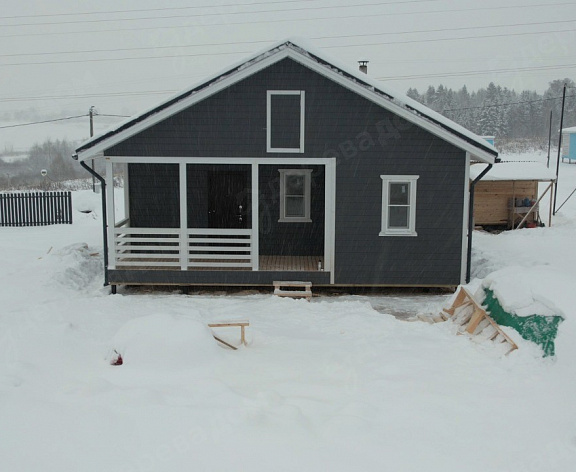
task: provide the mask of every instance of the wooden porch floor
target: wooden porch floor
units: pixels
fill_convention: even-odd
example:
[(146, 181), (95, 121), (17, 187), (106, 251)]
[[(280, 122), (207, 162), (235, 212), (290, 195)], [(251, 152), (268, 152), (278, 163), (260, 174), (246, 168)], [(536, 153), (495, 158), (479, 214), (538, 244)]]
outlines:
[[(322, 268), (324, 268), (324, 260), (323, 256), (288, 256), (266, 255), (259, 256), (259, 271), (308, 271), (306, 272), (318, 271), (318, 263), (320, 260)], [(120, 263), (116, 267), (117, 270), (180, 270), (180, 267), (162, 266), (145, 266), (146, 259), (124, 259), (127, 261), (137, 261), (142, 263), (142, 266), (127, 266)], [(235, 271), (252, 270), (249, 268), (232, 268), (226, 267), (222, 268), (214, 267), (193, 267), (188, 269), (190, 271), (212, 271), (231, 270)], [(232, 260), (221, 260), (218, 262), (237, 262)], [(161, 261), (160, 259), (154, 259), (155, 263)], [(171, 261), (167, 259), (164, 261)]]

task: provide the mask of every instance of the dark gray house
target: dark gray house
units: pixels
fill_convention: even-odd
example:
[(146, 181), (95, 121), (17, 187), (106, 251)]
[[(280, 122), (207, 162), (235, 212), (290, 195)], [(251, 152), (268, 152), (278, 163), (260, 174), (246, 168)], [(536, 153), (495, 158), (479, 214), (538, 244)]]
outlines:
[(364, 286), (457, 286), (466, 275), (469, 219), (469, 165), (471, 160), (493, 164), (498, 152), (483, 139), (425, 107), (393, 91), (359, 71), (342, 66), (299, 41), (284, 41), (242, 62), (78, 147), (75, 157), (82, 162), (100, 158), (106, 163), (106, 184), (119, 169), (125, 173), (125, 213), (121, 219), (115, 215), (112, 185), (106, 185), (105, 208), (106, 284), (117, 285), (134, 284), (269, 285), (275, 280), (305, 280), (317, 285)]

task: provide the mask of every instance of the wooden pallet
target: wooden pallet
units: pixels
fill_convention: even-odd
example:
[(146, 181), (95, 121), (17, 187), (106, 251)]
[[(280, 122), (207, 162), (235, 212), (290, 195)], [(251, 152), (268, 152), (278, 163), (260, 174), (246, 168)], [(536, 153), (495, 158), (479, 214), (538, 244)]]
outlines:
[(504, 347), (506, 355), (519, 347), (514, 342), (477, 302), (473, 297), (465, 288), (461, 287), (451, 307), (444, 309), (440, 316), (443, 319), (451, 319), (458, 327), (458, 333), (470, 335), (473, 340), (478, 342), (489, 341)]
[(312, 282), (294, 281), (273, 281), (274, 289), (274, 295), (281, 297), (300, 298), (306, 298), (309, 302), (312, 297), (312, 290), (311, 292)]

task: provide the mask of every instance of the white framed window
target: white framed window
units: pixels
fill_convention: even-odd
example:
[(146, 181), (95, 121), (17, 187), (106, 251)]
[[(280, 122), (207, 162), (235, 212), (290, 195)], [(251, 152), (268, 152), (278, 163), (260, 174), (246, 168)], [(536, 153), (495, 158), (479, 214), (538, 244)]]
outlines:
[(305, 98), (305, 92), (298, 90), (267, 90), (267, 152), (304, 153), (304, 148)]
[(417, 181), (420, 176), (408, 175), (381, 175), (382, 183), (382, 223), (380, 236), (417, 236), (415, 222), (416, 224), (416, 207)]
[(311, 192), (311, 177), (312, 169), (279, 169), (280, 177), (280, 213), (279, 222), (311, 222), (310, 208)]

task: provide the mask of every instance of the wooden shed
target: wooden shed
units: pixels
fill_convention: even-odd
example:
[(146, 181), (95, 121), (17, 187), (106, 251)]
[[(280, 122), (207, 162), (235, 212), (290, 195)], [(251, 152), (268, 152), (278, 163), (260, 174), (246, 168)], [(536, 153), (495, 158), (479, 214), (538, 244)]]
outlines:
[(562, 157), (562, 161), (567, 160), (569, 163), (576, 162), (576, 127), (571, 127), (562, 129), (562, 151), (561, 155)]
[[(498, 152), (483, 139), (408, 97), (298, 41), (287, 40), (270, 47), (79, 146), (76, 157), (91, 172), (85, 162), (95, 158), (105, 162), (106, 177), (96, 176), (105, 184), (107, 217), (104, 245), (108, 247), (105, 272), (106, 282), (113, 285), (142, 284), (214, 285), (272, 285), (273, 281), (305, 280), (317, 285), (364, 286), (456, 286), (465, 280), (469, 258), (466, 251), (469, 241), (469, 167), (472, 160), (493, 164)], [(117, 216), (111, 184), (116, 170), (124, 171), (126, 212)]]
[[(474, 226), (491, 227), (498, 227), (513, 229), (526, 225), (539, 225), (541, 222), (550, 225), (551, 208), (542, 208), (541, 201), (546, 194), (552, 195), (552, 189), (556, 179), (554, 172), (543, 164), (534, 162), (500, 162), (492, 168), (475, 187), (474, 215)], [(484, 170), (485, 164), (472, 164), (470, 172), (470, 176), (472, 180)], [(540, 191), (540, 183), (548, 184)]]

